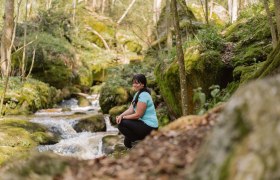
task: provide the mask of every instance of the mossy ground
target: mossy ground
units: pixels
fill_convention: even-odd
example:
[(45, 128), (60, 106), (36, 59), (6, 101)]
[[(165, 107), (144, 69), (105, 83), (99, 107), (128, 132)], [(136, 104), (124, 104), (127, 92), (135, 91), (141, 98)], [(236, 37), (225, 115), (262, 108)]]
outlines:
[(30, 151), (40, 144), (52, 144), (57, 142), (59, 140), (52, 133), (48, 133), (47, 129), (37, 124), (30, 122), (26, 120), (13, 119), (9, 119), (1, 119), (0, 122), (0, 165), (8, 161), (18, 160), (19, 159), (28, 157)]

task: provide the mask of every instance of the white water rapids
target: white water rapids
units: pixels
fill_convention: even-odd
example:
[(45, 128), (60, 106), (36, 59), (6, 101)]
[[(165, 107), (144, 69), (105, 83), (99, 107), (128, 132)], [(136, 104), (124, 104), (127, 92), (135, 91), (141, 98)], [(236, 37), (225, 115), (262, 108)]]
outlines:
[[(51, 145), (42, 145), (37, 147), (40, 152), (46, 151), (50, 151), (59, 154), (59, 155), (75, 157), (79, 159), (92, 159), (105, 155), (102, 151), (102, 138), (107, 135), (115, 135), (119, 132), (115, 127), (111, 126), (110, 120), (108, 115), (104, 115), (104, 118), (106, 126), (106, 132), (98, 132), (94, 133), (88, 132), (83, 132), (79, 133), (74, 130), (74, 125), (83, 117), (92, 115), (97, 114), (99, 109), (100, 109), (98, 101), (99, 95), (94, 95), (86, 97), (91, 101), (91, 105), (86, 107), (79, 107), (76, 99), (64, 100), (61, 104), (59, 108), (53, 109), (41, 110), (36, 113), (34, 118), (30, 121), (41, 124), (49, 128), (48, 129), (52, 132), (60, 135), (61, 139), (57, 144)], [(62, 109), (67, 107), (70, 111), (63, 112)]]

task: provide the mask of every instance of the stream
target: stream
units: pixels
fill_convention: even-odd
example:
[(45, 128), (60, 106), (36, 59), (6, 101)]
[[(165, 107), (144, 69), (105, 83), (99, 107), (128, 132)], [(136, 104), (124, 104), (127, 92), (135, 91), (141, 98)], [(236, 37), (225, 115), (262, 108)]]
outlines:
[[(42, 145), (38, 146), (38, 152), (50, 151), (63, 156), (69, 156), (74, 157), (80, 159), (93, 159), (105, 155), (102, 151), (102, 138), (108, 135), (118, 135), (118, 129), (112, 126), (109, 119), (109, 115), (104, 115), (104, 119), (106, 126), (106, 132), (76, 132), (73, 127), (80, 119), (86, 117), (97, 114), (100, 109), (99, 102), (99, 95), (88, 95), (86, 98), (91, 101), (91, 106), (81, 107), (78, 106), (78, 100), (72, 98), (68, 100), (63, 100), (60, 105), (56, 108), (52, 109), (44, 109), (36, 112), (34, 118), (30, 121), (41, 124), (45, 126), (52, 132), (60, 135), (61, 140), (57, 144), (49, 145)], [(63, 111), (63, 109), (67, 109), (67, 111)]]

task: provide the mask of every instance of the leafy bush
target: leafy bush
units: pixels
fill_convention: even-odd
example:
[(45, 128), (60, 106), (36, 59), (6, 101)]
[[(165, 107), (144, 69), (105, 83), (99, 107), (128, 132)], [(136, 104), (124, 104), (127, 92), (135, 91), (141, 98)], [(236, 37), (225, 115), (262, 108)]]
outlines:
[(196, 113), (200, 115), (205, 113), (208, 110), (212, 108), (218, 104), (222, 102), (225, 102), (229, 97), (230, 96), (229, 93), (224, 90), (220, 90), (220, 86), (218, 85), (211, 85), (213, 86), (209, 87), (211, 97), (207, 100), (204, 92), (202, 92), (202, 88), (200, 87), (196, 89), (194, 89), (194, 93), (193, 100), (196, 104), (197, 105), (196, 109)]
[(224, 46), (225, 41), (223, 40), (222, 36), (218, 34), (217, 30), (214, 28), (212, 28), (208, 27), (210, 28), (205, 28), (199, 31), (198, 36), (197, 34), (198, 41), (199, 41), (202, 48), (202, 50), (222, 50)]

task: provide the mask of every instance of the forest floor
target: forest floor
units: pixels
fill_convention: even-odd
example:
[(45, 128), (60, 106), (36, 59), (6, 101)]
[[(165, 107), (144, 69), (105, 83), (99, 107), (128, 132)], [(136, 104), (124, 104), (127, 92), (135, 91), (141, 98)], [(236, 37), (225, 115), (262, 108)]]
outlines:
[(77, 163), (73, 161), (63, 175), (55, 178), (56, 179), (125, 179), (184, 179), (188, 167), (193, 163), (196, 158), (203, 141), (214, 125), (218, 116), (223, 109), (223, 104), (213, 109), (204, 115), (202, 116), (188, 116), (182, 117), (166, 126), (158, 131), (154, 131), (151, 135), (146, 138), (130, 150), (122, 158), (116, 159), (112, 157), (104, 157), (93, 160), (81, 162)]

